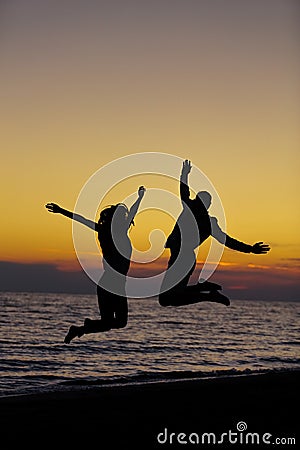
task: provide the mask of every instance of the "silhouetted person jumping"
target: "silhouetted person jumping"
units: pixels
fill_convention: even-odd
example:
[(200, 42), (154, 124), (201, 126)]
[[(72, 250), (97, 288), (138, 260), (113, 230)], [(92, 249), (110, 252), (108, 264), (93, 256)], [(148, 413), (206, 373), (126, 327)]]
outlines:
[(211, 204), (211, 195), (206, 191), (202, 191), (198, 192), (195, 198), (191, 200), (188, 182), (188, 176), (192, 168), (190, 160), (185, 160), (183, 163), (180, 180), (180, 195), (183, 209), (173, 229), (166, 242), (165, 247), (170, 249), (170, 256), (167, 270), (164, 277), (159, 298), (159, 302), (161, 306), (181, 306), (206, 301), (221, 303), (228, 306), (230, 303), (229, 299), (216, 291), (222, 287), (207, 281), (187, 286), (196, 265), (195, 249), (199, 246), (210, 236), (211, 236), (227, 247), (237, 251), (246, 253), (265, 254), (270, 250), (270, 247), (262, 242), (258, 242), (253, 245), (246, 244), (235, 239), (226, 234), (220, 227), (216, 218), (209, 215), (208, 210)]
[(128, 304), (126, 294), (126, 276), (129, 270), (132, 251), (132, 247), (128, 232), (138, 209), (145, 192), (145, 188), (141, 186), (138, 191), (138, 198), (129, 211), (125, 204), (121, 203), (107, 207), (101, 211), (98, 223), (85, 218), (78, 214), (66, 210), (54, 203), (48, 203), (46, 206), (49, 212), (61, 214), (85, 225), (98, 233), (98, 237), (103, 256), (103, 273), (97, 287), (97, 292), (98, 302), (101, 320), (93, 320), (86, 318), (82, 326), (71, 326), (65, 338), (64, 342), (68, 344), (76, 337), (80, 337), (86, 334), (103, 332), (116, 328), (121, 328), (126, 327), (128, 318)]

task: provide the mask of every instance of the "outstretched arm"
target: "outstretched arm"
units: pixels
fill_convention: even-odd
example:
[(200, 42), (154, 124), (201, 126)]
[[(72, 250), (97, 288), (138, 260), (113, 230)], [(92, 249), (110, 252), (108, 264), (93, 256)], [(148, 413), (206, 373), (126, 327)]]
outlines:
[(234, 250), (246, 253), (262, 254), (266, 254), (270, 249), (269, 245), (262, 242), (258, 242), (253, 245), (246, 244), (231, 237), (226, 234), (225, 246)]
[(78, 222), (81, 223), (91, 229), (95, 231), (97, 228), (97, 223), (94, 222), (80, 215), (67, 210), (62, 208), (58, 205), (54, 203), (48, 203), (44, 206), (49, 210), (47, 211), (54, 213), (61, 214)]
[(183, 163), (180, 179), (180, 196), (182, 201), (185, 202), (190, 198), (190, 192), (188, 184), (188, 176), (191, 170), (192, 166), (190, 160), (185, 160)]
[(270, 246), (262, 242), (258, 242), (253, 245), (246, 244), (231, 237), (225, 233), (219, 226), (216, 218), (211, 218), (212, 236), (227, 247), (240, 252), (247, 253), (262, 254), (266, 254), (270, 250)]
[(138, 198), (134, 204), (131, 207), (129, 211), (127, 220), (128, 226), (129, 227), (133, 220), (137, 212), (140, 205), (142, 199), (144, 195), (146, 190), (144, 186), (140, 186), (138, 190)]

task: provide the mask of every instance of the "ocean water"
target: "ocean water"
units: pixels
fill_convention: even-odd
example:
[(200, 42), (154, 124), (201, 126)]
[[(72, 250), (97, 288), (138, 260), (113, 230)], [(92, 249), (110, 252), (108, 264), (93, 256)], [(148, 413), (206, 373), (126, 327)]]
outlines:
[(83, 386), (92, 386), (110, 383), (133, 383), (175, 379), (220, 376), (230, 376), (268, 371), (293, 370), (300, 368), (299, 338), (300, 320), (300, 303), (295, 302), (233, 301), (230, 307), (207, 302), (178, 308), (162, 308), (155, 299), (129, 299), (129, 321), (126, 328), (97, 334), (92, 334), (74, 339), (68, 346), (62, 342), (71, 324), (81, 325), (85, 317), (99, 318), (96, 296), (32, 293), (0, 293), (0, 300), (0, 395), (5, 396), (45, 390), (65, 389)]

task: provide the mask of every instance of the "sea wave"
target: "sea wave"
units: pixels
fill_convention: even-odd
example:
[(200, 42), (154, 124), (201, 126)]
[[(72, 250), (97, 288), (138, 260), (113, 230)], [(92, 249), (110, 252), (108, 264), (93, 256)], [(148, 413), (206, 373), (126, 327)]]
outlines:
[(79, 378), (60, 382), (60, 386), (98, 386), (112, 384), (135, 384), (157, 382), (182, 381), (185, 380), (211, 378), (231, 377), (235, 376), (252, 375), (267, 373), (272, 373), (296, 371), (300, 368), (295, 366), (294, 368), (290, 367), (289, 368), (271, 369), (253, 369), (247, 368), (242, 370), (233, 368), (231, 369), (225, 369), (206, 371), (178, 371), (146, 372), (142, 371), (138, 374), (119, 377), (112, 377), (105, 379), (99, 379), (90, 377), (81, 379)]
[[(134, 386), (145, 385), (155, 383), (162, 383), (188, 381), (194, 381), (208, 379), (217, 379), (234, 377), (253, 376), (263, 374), (288, 373), (300, 371), (298, 366), (292, 367), (273, 369), (253, 369), (247, 368), (242, 370), (233, 368), (207, 371), (171, 371), (153, 372), (142, 371), (137, 374), (125, 376), (119, 376), (104, 378), (90, 377), (76, 378), (72, 378), (46, 374), (38, 376), (26, 375), (22, 377), (12, 390), (7, 390), (4, 392), (0, 392), (0, 398), (30, 394), (37, 394), (41, 393), (63, 391), (84, 390), (105, 387)], [(35, 384), (33, 388), (33, 381)]]

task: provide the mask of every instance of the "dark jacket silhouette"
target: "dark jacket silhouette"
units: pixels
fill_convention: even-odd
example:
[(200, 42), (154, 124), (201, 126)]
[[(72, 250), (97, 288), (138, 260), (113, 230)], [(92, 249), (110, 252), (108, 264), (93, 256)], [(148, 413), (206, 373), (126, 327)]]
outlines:
[[(172, 305), (177, 306), (195, 303), (201, 301), (215, 301), (227, 305), (231, 304), (228, 298), (216, 292), (216, 287), (221, 288), (220, 286), (210, 282), (202, 283), (192, 286), (188, 286), (189, 279), (195, 269), (196, 263), (195, 249), (203, 243), (211, 236), (227, 247), (240, 252), (249, 253), (262, 254), (266, 253), (271, 249), (268, 245), (258, 242), (254, 245), (250, 245), (233, 238), (224, 232), (220, 227), (216, 218), (209, 215), (208, 210), (211, 204), (212, 199), (210, 194), (206, 191), (199, 191), (194, 199), (191, 198), (188, 183), (188, 175), (192, 167), (190, 161), (184, 160), (180, 180), (180, 196), (182, 204), (182, 211), (177, 220), (175, 225), (166, 242), (165, 247), (170, 249), (170, 257), (168, 263), (168, 267), (162, 285), (159, 301), (162, 306), (168, 306)], [(207, 291), (211, 294), (210, 297), (201, 294), (202, 291)]]

